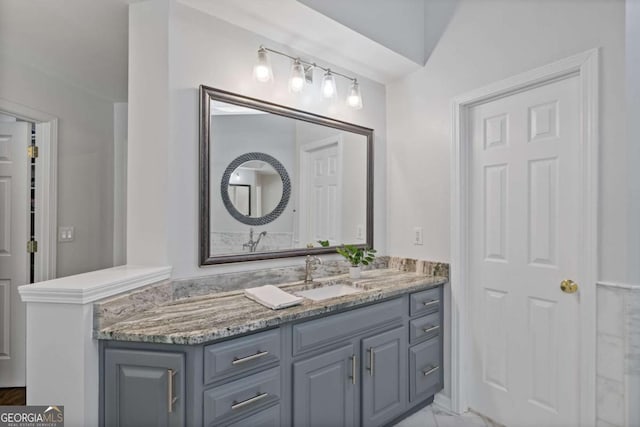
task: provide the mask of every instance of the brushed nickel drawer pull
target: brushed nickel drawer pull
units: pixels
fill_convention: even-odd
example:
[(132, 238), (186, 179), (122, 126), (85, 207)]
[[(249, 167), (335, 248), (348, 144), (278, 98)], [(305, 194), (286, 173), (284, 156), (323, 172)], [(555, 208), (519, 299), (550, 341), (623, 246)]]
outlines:
[(239, 402), (235, 401), (233, 403), (230, 408), (233, 410), (239, 409), (246, 406), (258, 401), (262, 400), (268, 396), (268, 393), (260, 393), (255, 396), (245, 400)]
[(351, 358), (352, 370), (352, 374), (350, 377), (352, 384), (356, 384), (356, 373), (357, 365), (356, 367), (357, 362), (357, 358), (356, 355), (352, 355)]
[(174, 396), (174, 377), (177, 373), (172, 369), (167, 369), (168, 381), (168, 387), (167, 385), (168, 390), (167, 399), (168, 409), (168, 413), (173, 413), (173, 407), (178, 398)]
[(430, 300), (432, 301), (427, 301), (423, 302), (423, 304), (425, 307), (430, 306), (437, 304), (439, 304), (440, 300)]
[(439, 329), (441, 327), (438, 325), (434, 326), (430, 326), (425, 328), (423, 328), (423, 332), (426, 333), (428, 333)]
[(374, 350), (371, 346), (368, 350), (369, 354), (369, 367), (366, 369), (369, 370), (370, 376), (374, 376), (374, 361), (375, 363), (374, 356)]
[(267, 351), (260, 351), (250, 356), (240, 358), (235, 357), (232, 363), (234, 365), (240, 364), (251, 361), (264, 356), (268, 355), (270, 353)]
[(427, 376), (437, 371), (440, 368), (437, 366), (434, 367), (428, 370), (424, 370), (423, 373), (424, 376)]

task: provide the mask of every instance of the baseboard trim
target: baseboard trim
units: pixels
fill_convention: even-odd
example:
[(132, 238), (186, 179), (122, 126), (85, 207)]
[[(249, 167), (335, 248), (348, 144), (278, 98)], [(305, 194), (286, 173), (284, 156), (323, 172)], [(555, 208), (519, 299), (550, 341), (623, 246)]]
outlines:
[(445, 395), (441, 392), (435, 395), (433, 403), (442, 409), (443, 409), (448, 412), (455, 413), (456, 413), (452, 408), (452, 404), (451, 397)]

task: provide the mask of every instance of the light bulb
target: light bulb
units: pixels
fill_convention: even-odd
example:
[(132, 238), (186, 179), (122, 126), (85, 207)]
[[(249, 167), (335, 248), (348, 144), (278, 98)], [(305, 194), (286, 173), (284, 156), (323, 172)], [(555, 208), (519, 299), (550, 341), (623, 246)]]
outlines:
[(266, 49), (264, 47), (260, 47), (258, 51), (258, 60), (255, 66), (253, 71), (254, 77), (257, 81), (262, 82), (267, 82), (271, 80), (272, 76), (272, 71)]
[(291, 73), (289, 81), (289, 90), (293, 92), (299, 92), (303, 90), (305, 82), (305, 75), (304, 68), (300, 61), (297, 59), (293, 61), (291, 68)]
[(335, 97), (336, 93), (336, 86), (335, 79), (329, 68), (323, 77), (322, 86), (322, 93), (325, 98), (331, 98)]
[(355, 109), (361, 109), (363, 105), (362, 103), (362, 99), (360, 91), (358, 82), (354, 79), (350, 86), (349, 91), (347, 98), (347, 104), (351, 107)]

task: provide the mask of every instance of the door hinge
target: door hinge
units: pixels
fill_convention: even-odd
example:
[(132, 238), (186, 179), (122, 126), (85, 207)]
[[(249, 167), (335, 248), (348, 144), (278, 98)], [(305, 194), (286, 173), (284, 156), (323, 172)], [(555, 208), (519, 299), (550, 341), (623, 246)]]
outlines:
[(35, 145), (29, 145), (28, 148), (28, 157), (33, 159), (34, 158), (38, 158), (38, 147)]
[(31, 240), (27, 242), (27, 252), (29, 253), (33, 253), (37, 252), (38, 248), (38, 242), (34, 240)]

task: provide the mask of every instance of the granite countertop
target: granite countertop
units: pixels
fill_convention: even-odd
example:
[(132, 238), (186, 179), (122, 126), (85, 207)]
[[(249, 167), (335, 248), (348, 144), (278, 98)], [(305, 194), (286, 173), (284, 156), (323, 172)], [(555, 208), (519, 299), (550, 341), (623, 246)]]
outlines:
[(169, 302), (133, 315), (129, 318), (99, 329), (95, 331), (95, 338), (103, 340), (110, 340), (194, 345), (276, 326), (284, 323), (303, 319), (369, 303), (447, 283), (448, 279), (444, 277), (427, 276), (413, 272), (403, 272), (393, 269), (378, 269), (363, 272), (360, 279), (353, 280), (344, 275), (319, 279), (310, 284), (299, 282), (280, 285), (282, 289), (291, 293), (320, 286), (337, 281), (362, 289), (362, 292), (319, 301), (304, 299), (301, 305), (279, 310), (272, 310), (245, 297), (242, 290), (227, 292), (221, 292)]

